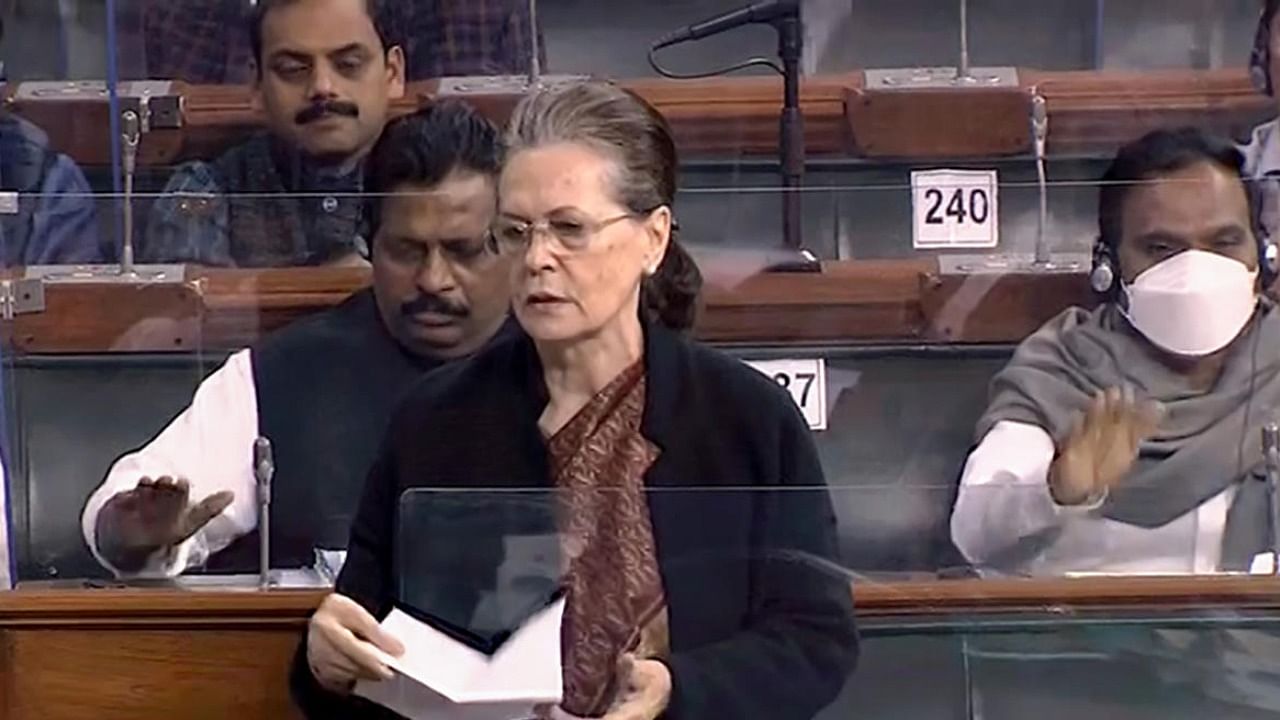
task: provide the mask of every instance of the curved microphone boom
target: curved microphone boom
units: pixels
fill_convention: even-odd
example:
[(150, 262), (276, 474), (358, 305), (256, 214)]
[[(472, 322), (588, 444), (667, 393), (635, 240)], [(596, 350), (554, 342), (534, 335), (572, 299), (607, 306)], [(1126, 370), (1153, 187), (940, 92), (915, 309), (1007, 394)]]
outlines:
[[(782, 178), (782, 234), (785, 247), (798, 252), (799, 262), (794, 264), (795, 270), (820, 271), (822, 266), (811, 253), (804, 252), (801, 195), (805, 163), (804, 138), (804, 118), (800, 106), (800, 65), (803, 49), (803, 27), (799, 0), (767, 0), (742, 7), (670, 33), (653, 43), (649, 55), (650, 63), (658, 73), (667, 77), (686, 79), (714, 76), (757, 65), (766, 65), (778, 71), (783, 77), (783, 104), (779, 126), (779, 161)], [(767, 59), (755, 58), (715, 72), (679, 75), (663, 69), (654, 58), (658, 50), (677, 44), (697, 40), (749, 24), (768, 24), (773, 26), (778, 37), (778, 55), (781, 61), (780, 67)]]
[(704, 21), (690, 25), (672, 32), (656, 41), (651, 47), (656, 50), (682, 43), (700, 39), (745, 25), (763, 23), (774, 23), (785, 18), (798, 18), (800, 11), (800, 0), (765, 0), (725, 13)]

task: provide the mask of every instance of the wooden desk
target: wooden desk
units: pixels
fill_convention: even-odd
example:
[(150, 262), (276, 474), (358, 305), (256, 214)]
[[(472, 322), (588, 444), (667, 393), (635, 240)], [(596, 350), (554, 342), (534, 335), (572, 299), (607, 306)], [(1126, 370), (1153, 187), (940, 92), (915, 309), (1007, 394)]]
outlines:
[[(1237, 137), (1275, 114), (1274, 103), (1255, 91), (1244, 68), (1203, 71), (1181, 70), (1138, 72), (1090, 71), (1063, 72), (1019, 68), (1019, 85), (1005, 89), (975, 88), (912, 90), (867, 88), (863, 71), (807, 77), (802, 80), (800, 102), (805, 121), (806, 154), (814, 157), (909, 159), (969, 158), (1026, 154), (1033, 148), (1028, 124), (1032, 96), (1043, 95), (1049, 115), (1049, 152), (1054, 156), (1109, 155), (1120, 144), (1161, 126), (1194, 125)], [(725, 78), (697, 80), (621, 79), (618, 83), (642, 95), (670, 120), (681, 152), (687, 157), (776, 157), (783, 82), (771, 77)], [(139, 148), (139, 165), (161, 167), (187, 160), (213, 157), (261, 127), (264, 119), (252, 103), (249, 87), (188, 85), (174, 82), (172, 93), (181, 99), (181, 128), (155, 130), (144, 135)], [(10, 86), (7, 106), (48, 132), (53, 145), (86, 166), (110, 164), (106, 100), (16, 99), (18, 85)], [(407, 113), (443, 98), (439, 81), (413, 82), (404, 98), (392, 104), (392, 114)], [(466, 95), (497, 122), (504, 122), (518, 99), (518, 95)]]
[[(129, 720), (140, 718), (226, 719), (249, 720), (297, 717), (288, 698), (287, 671), (307, 618), (324, 594), (317, 592), (188, 592), (165, 590), (22, 590), (0, 594), (0, 716), (8, 720)], [(859, 584), (855, 590), (858, 617), (865, 623), (894, 618), (984, 613), (1112, 613), (1136, 610), (1152, 616), (1213, 608), (1280, 612), (1280, 580), (1273, 578), (1220, 577), (991, 581), (963, 580)]]
[(932, 580), (917, 582), (862, 582), (854, 586), (858, 617), (877, 619), (939, 615), (978, 615), (982, 614), (1052, 612), (1065, 614), (1090, 612), (1149, 611), (1154, 613), (1219, 608), (1280, 612), (1280, 578), (1265, 576), (1184, 576), (1180, 577), (1102, 577), (1067, 579), (963, 580)]
[(310, 612), (322, 596), (316, 592), (225, 593), (125, 590), (85, 590), (81, 591), (21, 591), (0, 594), (0, 716), (8, 720), (101, 720), (157, 718), (262, 720), (300, 717), (292, 708), (287, 689), (287, 670)]
[[(714, 267), (703, 267), (710, 278), (697, 334), (703, 340), (727, 344), (904, 344), (1016, 343), (1068, 305), (1087, 305), (1093, 300), (1084, 275), (942, 276), (934, 260), (880, 261), (827, 262), (822, 273), (773, 273), (752, 275), (743, 280), (717, 281)], [(173, 353), (216, 352), (237, 349), (299, 317), (334, 306), (370, 281), (367, 269), (200, 270), (192, 268), (182, 285), (60, 284), (46, 287), (46, 311), (0, 323), (11, 349), (20, 354), (147, 352)]]

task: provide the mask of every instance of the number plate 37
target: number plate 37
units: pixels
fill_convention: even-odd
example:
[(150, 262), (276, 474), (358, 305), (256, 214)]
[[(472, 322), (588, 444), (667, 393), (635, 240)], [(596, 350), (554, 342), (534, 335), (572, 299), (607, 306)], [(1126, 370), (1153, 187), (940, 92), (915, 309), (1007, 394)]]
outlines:
[(827, 430), (827, 389), (826, 366), (824, 359), (787, 359), (789, 360), (749, 361), (745, 363), (767, 376), (789, 393), (803, 414), (811, 430)]
[(924, 250), (951, 249), (985, 249), (997, 247), (999, 240), (998, 199), (998, 175), (996, 171), (933, 170), (912, 172), (913, 221), (913, 248)]

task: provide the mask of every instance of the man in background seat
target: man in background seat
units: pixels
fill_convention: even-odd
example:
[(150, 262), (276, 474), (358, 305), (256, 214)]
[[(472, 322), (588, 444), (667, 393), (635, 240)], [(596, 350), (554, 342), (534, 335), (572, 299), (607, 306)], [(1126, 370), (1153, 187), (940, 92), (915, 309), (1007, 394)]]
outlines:
[(404, 96), (404, 53), (379, 23), (375, 0), (263, 0), (256, 6), (249, 28), (249, 41), (255, 61), (254, 97), (266, 116), (268, 129), (210, 162), (195, 162), (178, 169), (151, 210), (145, 236), (138, 241), (139, 260), (225, 267), (271, 267), (361, 263), (367, 252), (367, 231), (361, 198), (363, 160), (375, 144), (388, 117), (390, 101)]
[[(103, 262), (103, 249), (100, 245), (94, 199), (89, 184), (79, 167), (69, 158), (53, 150), (44, 131), (12, 113), (0, 109), (0, 261), (6, 267), (31, 265)], [(4, 35), (4, 22), (0, 17), (0, 40)]]
[(119, 575), (174, 576), (196, 566), (223, 572), (248, 572), (257, 567), (254, 441), (259, 436), (272, 440), (276, 467), (271, 526), (274, 567), (311, 566), (316, 548), (342, 549), (359, 493), (400, 393), (433, 368), (471, 354), (487, 344), (506, 322), (509, 300), (507, 263), (491, 244), (489, 230), (496, 207), (496, 179), (501, 156), (497, 129), (463, 104), (443, 103), (392, 123), (370, 160), (369, 179), (374, 236), (373, 288), (359, 292), (337, 308), (295, 324), (234, 355), (200, 385), (191, 404), (145, 447), (118, 460), (83, 510), (82, 525), (85, 541), (102, 564)]
[(1155, 132), (1121, 149), (1101, 183), (1098, 240), (1091, 283), (1106, 300), (1097, 310), (1069, 309), (1024, 341), (992, 383), (990, 403), (976, 430), (980, 444), (968, 459), (952, 520), (955, 544), (980, 569), (1045, 576), (1079, 572), (1184, 574), (1249, 569), (1256, 554), (1269, 547), (1266, 485), (1257, 478), (1262, 470), (1261, 428), (1280, 404), (1280, 315), (1261, 291), (1276, 278), (1276, 247), (1261, 231), (1253, 195), (1243, 179), (1244, 158), (1231, 142), (1190, 129)]

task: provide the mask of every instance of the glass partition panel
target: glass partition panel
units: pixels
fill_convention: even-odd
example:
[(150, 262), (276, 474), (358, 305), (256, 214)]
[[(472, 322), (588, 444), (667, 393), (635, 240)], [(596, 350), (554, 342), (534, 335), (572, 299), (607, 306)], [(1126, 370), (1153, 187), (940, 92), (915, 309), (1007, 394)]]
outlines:
[[(43, 306), (23, 311), (11, 321), (16, 344), (7, 358), (8, 463), (13, 549), (19, 581), (108, 577), (96, 539), (95, 510), (118, 495), (124, 503), (141, 481), (169, 477), (193, 484), (198, 494), (209, 457), (225, 451), (218, 446), (219, 423), (234, 423), (234, 399), (212, 417), (195, 419), (182, 413), (202, 379), (220, 365), (227, 352), (203, 348), (206, 314), (200, 280), (134, 285), (97, 279), (66, 278), (47, 276), (41, 289)], [(145, 458), (136, 454), (143, 446), (152, 446)], [(32, 280), (17, 280), (20, 293)]]
[[(933, 616), (905, 621), (862, 616), (862, 661), (843, 698), (873, 717), (917, 716), (962, 718), (980, 710), (985, 718), (1022, 718), (1032, 709), (1049, 717), (1065, 717), (1087, 711), (1135, 717), (1263, 717), (1274, 713), (1275, 624), (1269, 612), (1237, 609), (1228, 602), (1216, 607), (1180, 608), (1177, 603), (1156, 600), (1134, 611), (1015, 613), (943, 617)], [(905, 666), (928, 668), (935, 693), (908, 693), (894, 676)], [(846, 716), (830, 708), (821, 718)]]
[(5, 352), (0, 359), (0, 476), (0, 560), (0, 591), (12, 589), (17, 575), (17, 546), (13, 532), (15, 512), (12, 477), (10, 472), (12, 451), (15, 446), (9, 419), (13, 413), (13, 367), (9, 353)]
[(1075, 2), (1064, 0), (1029, 5), (1011, 0), (964, 2), (960, 0), (915, 0), (889, 4), (865, 0), (803, 0), (807, 29), (806, 66), (810, 72), (827, 73), (867, 67), (956, 66), (961, 52), (961, 28), (967, 24), (970, 61), (976, 66), (1019, 66), (1056, 70), (1201, 69), (1242, 66), (1248, 59), (1248, 46), (1239, 39), (1251, 37), (1260, 5), (1250, 0), (1231, 0), (1209, 4), (1195, 0), (1112, 2)]
[[(390, 602), (414, 620), (488, 656), (495, 669), (516, 652), (532, 667), (547, 664), (563, 667), (563, 686), (552, 677), (543, 695), (574, 714), (593, 713), (624, 698), (627, 679), (614, 675), (623, 654), (695, 675), (715, 666), (724, 670), (721, 702), (747, 707), (769, 706), (787, 717), (808, 717), (833, 699), (856, 658), (850, 575), (836, 557), (828, 490), (796, 486), (771, 489), (697, 487), (703, 482), (691, 478), (687, 488), (626, 490), (624, 477), (605, 480), (580, 459), (565, 458), (565, 486), (552, 490), (410, 490), (402, 495), (394, 516), (393, 581)], [(388, 560), (368, 546), (351, 555), (339, 585), (357, 591), (358, 579)], [(540, 643), (536, 628), (546, 607), (563, 602), (561, 629)], [(503, 682), (523, 686), (522, 678), (493, 676), (484, 689), (488, 700), (517, 700), (523, 688), (503, 691)], [(759, 663), (781, 662), (791, 668), (791, 687), (751, 685), (768, 681)], [(683, 702), (706, 702), (690, 687)]]
[[(470, 212), (456, 214), (440, 172), (372, 185), (370, 156), (380, 138), (408, 166), (460, 145), (447, 135), (386, 133), (387, 122), (459, 99), (501, 129), (528, 90), (600, 77), (633, 92), (668, 121), (678, 156), (672, 218), (703, 279), (692, 339), (750, 365), (784, 390), (809, 428), (825, 487), (736, 488), (739, 478), (679, 478), (687, 487), (566, 494), (542, 476), (513, 491), (491, 476), (413, 492), (385, 520), (401, 609), (492, 651), (567, 589), (571, 629), (617, 581), (668, 608), (667, 654), (696, 653), (797, 608), (817, 608), (816, 633), (794, 622), (764, 643), (809, 645), (776, 673), (733, 675), (713, 716), (750, 716), (732, 705), (789, 694), (791, 673), (812, 669), (811, 687), (776, 718), (1109, 716), (1246, 717), (1274, 714), (1277, 481), (1275, 321), (1276, 101), (1266, 93), (1268, 38), (1255, 47), (1258, 0), (1085, 2), (799, 0), (738, 11), (746, 0), (422, 2), (385, 0), (371, 19), (361, 1), (0, 0), (0, 222), (4, 499), (0, 586), (338, 589), (363, 491), (397, 406), (426, 377), (526, 334), (510, 311), (512, 266), (529, 258), (515, 233), (504, 246), (491, 235), (510, 184), (473, 182)], [(696, 441), (710, 468), (720, 432), (769, 407), (727, 408)], [(176, 523), (135, 523), (146, 498), (170, 498)], [(476, 441), (447, 426), (421, 428), (459, 448)], [(752, 665), (730, 642), (710, 664)], [(855, 672), (846, 625), (855, 619), (863, 636)], [(738, 452), (743, 462), (778, 454), (764, 442)], [(484, 152), (479, 170), (496, 175), (499, 152)], [(528, 232), (541, 248), (565, 228)], [(639, 563), (599, 562), (597, 547)]]
[[(669, 645), (650, 645), (650, 630), (620, 638), (617, 651), (665, 658), (670, 668), (692, 670), (680, 657), (697, 657), (725, 668), (751, 659), (750, 651), (731, 640), (761, 624), (780, 642), (794, 628), (789, 647), (804, 649), (810, 637), (781, 617), (817, 622), (826, 607), (833, 622), (845, 612), (834, 600), (852, 587), (861, 639), (856, 672), (832, 654), (818, 654), (799, 684), (826, 677), (821, 696), (820, 718), (909, 716), (964, 717), (980, 706), (995, 717), (1020, 717), (1037, 697), (1052, 715), (1083, 707), (1105, 712), (1172, 713), (1179, 718), (1212, 709), (1244, 718), (1271, 710), (1274, 627), (1265, 608), (1273, 577), (1223, 574), (1178, 579), (1174, 570), (1143, 578), (1141, 569), (1113, 574), (1074, 573), (1005, 580), (862, 572), (832, 541), (846, 532), (843, 521), (830, 526), (830, 507), (873, 504), (888, 488), (708, 488), (691, 481), (689, 488), (647, 489), (642, 506), (624, 489), (414, 489), (403, 494), (396, 510), (390, 605), (419, 622), (500, 662), (505, 653), (531, 652), (526, 628), (567, 592), (567, 628), (588, 624), (626, 588), (628, 598), (644, 586), (646, 548), (655, 548), (658, 596), (671, 621), (658, 627)], [(570, 638), (562, 648), (546, 647), (544, 661), (564, 663), (567, 678), (580, 651)], [(932, 691), (920, 694), (900, 676), (906, 667), (930, 673)], [(741, 684), (735, 692), (764, 699), (781, 690)], [(701, 648), (707, 633), (722, 632), (715, 661)], [(850, 649), (832, 627), (822, 642)], [(352, 591), (370, 566), (351, 568)], [(735, 610), (743, 603), (761, 609), (744, 617)], [(642, 516), (630, 526), (621, 518), (638, 509)]]

